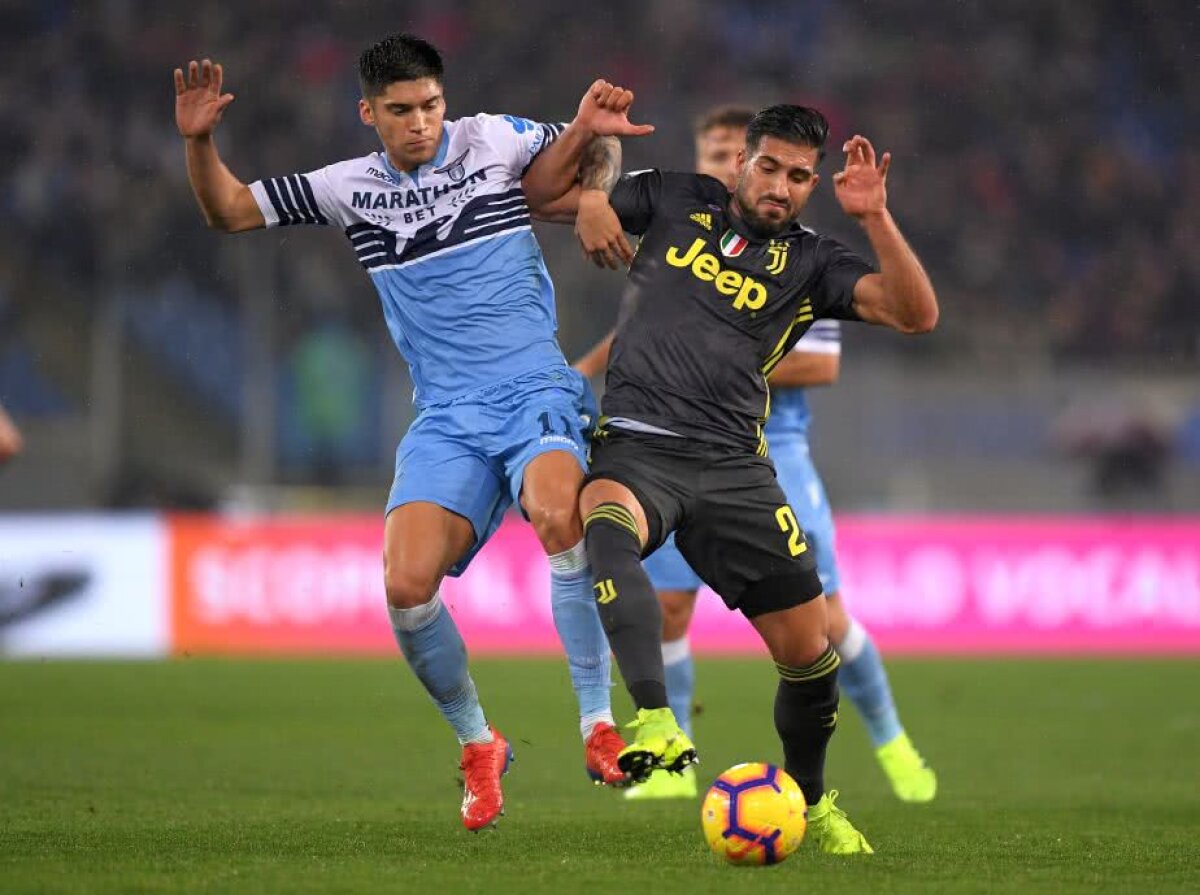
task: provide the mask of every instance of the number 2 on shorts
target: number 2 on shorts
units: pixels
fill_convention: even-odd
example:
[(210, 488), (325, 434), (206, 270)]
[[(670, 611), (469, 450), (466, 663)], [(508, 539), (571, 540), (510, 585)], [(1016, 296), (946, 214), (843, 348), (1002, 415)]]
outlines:
[(799, 556), (808, 549), (803, 536), (802, 531), (792, 509), (787, 505), (783, 505), (774, 514), (781, 531), (788, 535), (788, 546), (791, 556)]

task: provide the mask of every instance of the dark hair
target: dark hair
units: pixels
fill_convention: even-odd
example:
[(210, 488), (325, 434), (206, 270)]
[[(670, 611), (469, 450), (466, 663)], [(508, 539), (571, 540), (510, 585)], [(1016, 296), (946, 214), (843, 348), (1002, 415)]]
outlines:
[(384, 92), (392, 82), (416, 80), (429, 77), (441, 82), (443, 74), (443, 65), (440, 53), (433, 45), (419, 37), (405, 33), (397, 33), (389, 36), (363, 51), (359, 58), (358, 71), (360, 84), (364, 98), (371, 98)]
[(717, 128), (734, 128), (743, 129), (747, 127), (755, 116), (755, 111), (749, 107), (734, 105), (722, 105), (710, 109), (695, 119), (693, 124), (694, 136), (700, 137)]
[(828, 123), (820, 111), (807, 107), (785, 104), (780, 104), (763, 109), (757, 113), (747, 127), (747, 151), (751, 156), (757, 149), (763, 136), (775, 137), (788, 142), (819, 149), (818, 161), (824, 157), (824, 144), (828, 135)]

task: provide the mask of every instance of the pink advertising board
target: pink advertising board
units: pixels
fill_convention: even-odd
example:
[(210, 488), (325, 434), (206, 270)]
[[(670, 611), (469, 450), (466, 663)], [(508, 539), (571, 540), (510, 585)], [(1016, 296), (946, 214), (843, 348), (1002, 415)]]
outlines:
[[(1200, 521), (1135, 519), (883, 517), (847, 516), (838, 521), (844, 597), (884, 650), (929, 653), (1087, 652), (1200, 653)], [(382, 524), (378, 517), (336, 517), (232, 522), (213, 517), (175, 517), (171, 525), (171, 632), (175, 652), (392, 652), (394, 648), (386, 619), (380, 567)], [(461, 579), (447, 579), (442, 592), (473, 654), (557, 652), (550, 608), (547, 566), (530, 526), (510, 517)], [(749, 624), (705, 590), (698, 605), (691, 636), (696, 650), (710, 652), (747, 652), (761, 649)]]

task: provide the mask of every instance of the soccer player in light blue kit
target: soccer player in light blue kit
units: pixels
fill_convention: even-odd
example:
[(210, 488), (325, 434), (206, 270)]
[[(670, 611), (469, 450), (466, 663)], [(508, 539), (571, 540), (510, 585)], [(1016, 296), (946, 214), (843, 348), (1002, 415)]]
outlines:
[[(840, 357), (840, 323), (835, 320), (817, 320), (770, 376), (771, 410), (765, 431), (778, 480), (815, 551), (818, 573), (826, 595), (830, 621), (829, 638), (842, 660), (838, 684), (862, 716), (880, 763), (897, 797), (907, 802), (928, 802), (936, 795), (936, 777), (918, 753), (901, 725), (881, 658), (867, 631), (849, 614), (840, 596), (840, 578), (835, 555), (833, 518), (823, 485), (810, 456), (807, 438), (811, 419), (805, 388), (832, 384), (838, 377)], [(663, 614), (663, 655), (669, 706), (683, 729), (690, 737), (695, 674), (687, 634), (701, 580), (676, 548), (673, 534), (643, 565), (658, 594)], [(715, 177), (732, 190), (737, 181), (736, 160), (755, 110), (721, 106), (700, 118), (695, 129), (697, 172)], [(626, 791), (626, 799), (687, 798), (698, 795), (693, 766), (676, 775), (660, 770), (653, 773), (647, 782)], [(602, 207), (591, 233), (583, 209), (580, 213), (580, 238), (593, 260), (615, 266), (615, 257), (624, 254), (615, 242), (615, 227)], [(600, 375), (606, 367), (611, 335), (575, 365), (587, 376)]]
[(378, 133), (384, 150), (315, 170), (242, 184), (220, 160), (212, 135), (233, 95), (222, 92), (222, 68), (206, 60), (175, 71), (177, 127), (185, 140), (189, 179), (209, 226), (228, 232), (295, 224), (333, 225), (342, 229), (378, 291), (391, 336), (412, 370), (418, 416), (398, 447), (385, 525), (384, 575), (391, 625), (405, 658), (463, 744), (463, 824), (472, 831), (494, 822), (504, 807), (500, 779), (513, 755), (507, 741), (486, 719), (467, 666), (465, 646), (437, 591), (444, 574), (460, 575), (515, 502), (528, 517), (550, 559), (553, 613), (578, 698), (587, 772), (598, 782), (624, 782), (615, 757), (624, 745), (611, 720), (609, 647), (596, 612), (577, 506), (595, 404), (585, 379), (567, 366), (557, 343), (553, 288), (530, 224), (530, 211), (561, 198), (579, 180), (592, 188), (611, 189), (615, 176), (580, 162), (595, 156), (612, 163), (620, 153), (615, 136), (648, 134), (653, 128), (628, 122), (632, 93), (600, 80), (591, 85), (570, 126), (540, 124), (511, 116), (478, 115), (446, 122), (440, 53), (421, 38), (398, 33), (365, 50), (359, 60), (360, 118)]

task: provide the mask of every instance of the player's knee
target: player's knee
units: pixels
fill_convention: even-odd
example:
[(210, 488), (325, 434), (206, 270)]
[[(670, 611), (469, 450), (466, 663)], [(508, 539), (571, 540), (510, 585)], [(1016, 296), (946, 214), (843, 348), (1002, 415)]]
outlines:
[(830, 640), (824, 632), (815, 632), (800, 638), (796, 660), (805, 664), (810, 664), (821, 658), (830, 648)]
[(820, 659), (830, 647), (824, 612), (810, 611), (810, 603), (785, 612), (777, 614), (773, 622), (765, 627), (760, 623), (756, 624), (776, 663), (792, 667), (803, 668)]
[[(689, 600), (662, 598), (665, 596), (660, 593), (660, 601), (663, 618), (663, 640), (668, 642), (678, 640), (686, 635), (689, 627), (692, 615), (693, 603)], [(686, 594), (682, 596), (692, 596)]]
[(827, 594), (828, 630), (828, 637), (835, 647), (840, 646), (846, 637), (849, 625), (849, 617), (842, 602), (836, 593)]
[(681, 613), (676, 610), (668, 609), (667, 605), (663, 605), (663, 641), (669, 642), (678, 640), (686, 636), (689, 627), (690, 613)]
[(388, 604), (393, 608), (402, 609), (411, 609), (428, 603), (436, 593), (439, 582), (439, 576), (417, 569), (398, 567), (389, 563), (385, 568), (385, 590)]
[(553, 555), (565, 551), (579, 543), (583, 535), (576, 502), (572, 499), (547, 503), (543, 502), (525, 509), (546, 554)]
[(823, 631), (806, 631), (793, 634), (777, 645), (772, 651), (774, 660), (778, 663), (794, 667), (806, 667), (821, 658), (830, 647), (830, 640)]

